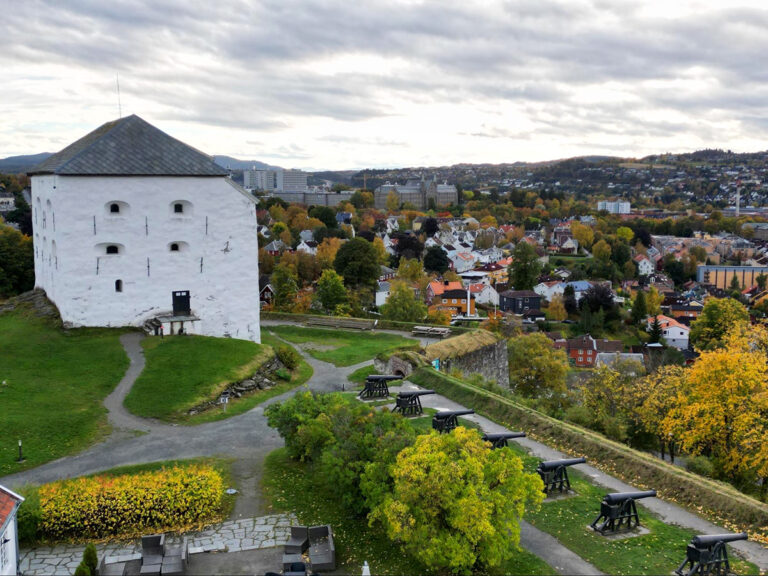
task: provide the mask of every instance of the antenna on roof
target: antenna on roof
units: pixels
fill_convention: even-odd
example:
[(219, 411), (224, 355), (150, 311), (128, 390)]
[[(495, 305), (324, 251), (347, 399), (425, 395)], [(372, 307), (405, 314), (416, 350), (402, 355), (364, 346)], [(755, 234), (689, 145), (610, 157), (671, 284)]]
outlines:
[(120, 93), (119, 78), (119, 73), (116, 73), (116, 78), (117, 94), (118, 98), (119, 118), (123, 117), (122, 116), (121, 103)]

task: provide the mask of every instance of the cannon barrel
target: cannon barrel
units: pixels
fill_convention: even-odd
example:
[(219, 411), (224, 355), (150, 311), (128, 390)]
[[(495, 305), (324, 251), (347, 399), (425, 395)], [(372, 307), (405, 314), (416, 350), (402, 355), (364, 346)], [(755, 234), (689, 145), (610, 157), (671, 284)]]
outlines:
[(748, 535), (745, 533), (740, 533), (736, 534), (726, 533), (727, 534), (707, 535), (700, 535), (694, 536), (691, 543), (698, 548), (708, 547), (714, 545), (718, 542), (731, 542), (748, 539)]
[(582, 458), (566, 459), (547, 461), (543, 461), (539, 463), (538, 468), (543, 471), (551, 470), (562, 466), (566, 467), (587, 462), (585, 458), (581, 457)]
[(404, 398), (408, 397), (412, 397), (416, 396), (416, 397), (424, 395), (435, 394), (435, 390), (419, 390), (417, 391), (399, 391), (398, 397)]
[(386, 382), (400, 380), (403, 378), (401, 376), (393, 375), (385, 375), (373, 374), (367, 376), (366, 379), (367, 381), (376, 382), (380, 382), (384, 381)]
[(507, 439), (521, 438), (526, 437), (526, 433), (522, 432), (508, 432), (506, 433), (494, 433), (486, 434), (482, 437), (484, 441), (491, 441)]
[(441, 419), (446, 419), (450, 417), (457, 416), (470, 415), (475, 413), (474, 410), (457, 410), (453, 411), (441, 411), (434, 414), (433, 418), (440, 420)]
[(605, 503), (610, 505), (622, 503), (630, 499), (635, 500), (656, 496), (656, 490), (648, 490), (650, 491), (617, 493), (607, 494), (603, 500)]

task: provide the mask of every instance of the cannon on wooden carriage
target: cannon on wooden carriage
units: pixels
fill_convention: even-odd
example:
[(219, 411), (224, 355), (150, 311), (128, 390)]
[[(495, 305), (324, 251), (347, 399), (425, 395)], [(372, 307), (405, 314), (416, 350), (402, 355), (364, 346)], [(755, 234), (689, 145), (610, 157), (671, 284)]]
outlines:
[(568, 475), (567, 468), (570, 466), (587, 462), (583, 456), (582, 458), (566, 459), (547, 461), (540, 462), (537, 468), (537, 472), (541, 478), (544, 484), (544, 493), (549, 494), (556, 490), (562, 493), (569, 491), (571, 487)]
[(701, 535), (695, 536), (687, 546), (686, 558), (674, 572), (680, 576), (707, 575), (725, 575), (730, 573), (730, 566), (727, 553), (726, 543), (748, 539), (748, 535), (744, 533), (733, 534)]
[(393, 411), (402, 413), (404, 415), (419, 415), (423, 414), (423, 409), (421, 404), (420, 397), (426, 395), (435, 394), (435, 390), (418, 390), (416, 391), (400, 391), (396, 399), (396, 404)]
[(447, 433), (454, 429), (458, 426), (458, 417), (461, 416), (475, 414), (474, 410), (456, 410), (452, 411), (442, 411), (438, 412), (433, 416), (432, 423), (432, 428), (441, 433)]
[(603, 499), (599, 516), (590, 525), (594, 530), (604, 534), (614, 534), (624, 530), (629, 530), (640, 525), (636, 504), (636, 500), (657, 496), (655, 490), (647, 491), (607, 494)]
[(508, 440), (518, 438), (526, 437), (525, 432), (507, 432), (503, 433), (492, 433), (483, 435), (483, 440), (491, 443), (493, 449), (506, 447), (508, 444)]
[(397, 380), (401, 380), (402, 376), (392, 375), (367, 375), (363, 390), (358, 395), (361, 399), (378, 398), (385, 398), (389, 396), (389, 392), (388, 383)]

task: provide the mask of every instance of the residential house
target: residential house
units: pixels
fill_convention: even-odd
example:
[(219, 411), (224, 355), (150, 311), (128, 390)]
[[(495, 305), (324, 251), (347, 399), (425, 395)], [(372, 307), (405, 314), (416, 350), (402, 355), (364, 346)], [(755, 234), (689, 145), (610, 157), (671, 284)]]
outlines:
[(397, 271), (384, 265), (380, 265), (380, 275), (378, 279), (381, 282), (387, 281), (393, 279), (397, 275)]
[(384, 305), (387, 301), (389, 297), (391, 290), (391, 286), (389, 282), (383, 281), (379, 281), (377, 284), (377, 288), (375, 294), (375, 305), (379, 308)]
[(461, 273), (460, 276), (465, 287), (472, 284), (476, 284), (480, 283), (490, 285), (490, 273), (476, 269)]
[(431, 310), (435, 309), (448, 312), (452, 318), (459, 316), (476, 316), (476, 302), (474, 297), (470, 293), (468, 301), (468, 290), (460, 289), (453, 289), (451, 290), (446, 290), (436, 298), (435, 304), (429, 308)]
[(646, 322), (648, 332), (655, 319), (657, 318), (662, 330), (662, 335), (666, 343), (671, 346), (681, 350), (685, 350), (689, 348), (689, 342), (690, 328), (676, 319), (663, 315), (659, 315), (655, 317), (649, 317)]
[(448, 252), (448, 257), (451, 262), (451, 268), (458, 274), (468, 271), (474, 268), (477, 261), (477, 256), (472, 253), (473, 252), (456, 250)]
[(461, 281), (431, 281), (426, 288), (425, 300), (429, 303), (437, 304), (439, 300), (435, 300), (447, 290), (465, 290)]
[(19, 566), (18, 523), (17, 516), (18, 509), (24, 500), (23, 497), (0, 485), (0, 576), (12, 576), (20, 573)]
[(610, 353), (614, 354), (623, 352), (623, 342), (616, 340), (594, 339), (591, 335), (587, 334), (575, 338), (558, 340), (554, 341), (554, 348), (564, 350), (573, 364), (578, 367), (594, 367), (596, 362), (598, 353)]
[(677, 320), (684, 318), (687, 318), (693, 320), (697, 318), (701, 315), (704, 305), (696, 300), (687, 302), (671, 304), (669, 307), (669, 315)]
[(647, 256), (642, 254), (637, 254), (633, 259), (637, 267), (639, 276), (647, 276), (651, 274), (655, 271), (655, 265)]
[(308, 254), (315, 255), (317, 254), (318, 243), (314, 241), (302, 241), (296, 246), (296, 251), (304, 252)]
[(487, 284), (483, 283), (479, 283), (475, 284), (470, 284), (468, 288), (474, 297), (477, 304), (484, 304), (498, 306), (499, 304), (499, 294), (494, 288)]
[(645, 365), (645, 356), (641, 353), (621, 353), (599, 352), (596, 356), (595, 367), (606, 366), (611, 367), (618, 362), (628, 362), (630, 361), (639, 363), (643, 368)]
[(506, 283), (508, 280), (508, 265), (503, 265), (499, 261), (495, 262), (489, 263), (476, 268), (477, 271), (486, 272), (491, 285), (494, 285), (498, 283)]
[(265, 304), (271, 303), (274, 297), (274, 289), (271, 284), (269, 275), (260, 275), (259, 280), (259, 297), (260, 303)]
[(337, 226), (341, 227), (341, 225), (350, 225), (353, 215), (349, 212), (338, 212), (336, 215)]
[(520, 315), (529, 310), (539, 310), (541, 306), (541, 296), (532, 290), (508, 290), (501, 293), (499, 304), (501, 310), (505, 312), (511, 312)]
[(265, 251), (271, 255), (276, 256), (280, 254), (288, 248), (286, 244), (280, 240), (274, 240), (268, 244), (264, 247)]

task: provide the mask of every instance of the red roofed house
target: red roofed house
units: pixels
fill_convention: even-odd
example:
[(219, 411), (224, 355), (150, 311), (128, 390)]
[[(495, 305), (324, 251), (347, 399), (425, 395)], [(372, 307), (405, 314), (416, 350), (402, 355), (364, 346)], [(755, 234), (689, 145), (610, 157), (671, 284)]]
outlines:
[(553, 346), (557, 349), (564, 349), (572, 362), (578, 367), (594, 367), (598, 353), (621, 353), (623, 350), (623, 343), (618, 340), (596, 340), (588, 334), (567, 340), (563, 339), (555, 341)]
[(647, 276), (651, 274), (655, 271), (655, 264), (646, 256), (642, 254), (637, 254), (633, 259), (638, 268), (638, 276)]
[(462, 288), (462, 289), (445, 290), (442, 294), (435, 298), (434, 304), (428, 308), (430, 312), (435, 310), (448, 312), (452, 318), (459, 316), (475, 316), (476, 312), (475, 303), (476, 305), (475, 297), (470, 294), (469, 303), (467, 299), (468, 291)]
[(18, 539), (17, 511), (24, 498), (4, 487), (0, 484), (0, 575), (8, 576), (19, 574), (18, 567), (19, 554)]
[[(681, 350), (687, 350), (689, 346), (689, 340), (690, 328), (674, 319), (663, 315), (658, 315), (657, 317), (662, 330), (662, 335), (667, 344)], [(647, 329), (650, 331), (651, 326), (654, 321), (654, 317), (647, 318)]]
[(427, 287), (426, 292), (426, 302), (436, 304), (440, 301), (435, 301), (435, 298), (442, 295), (447, 290), (463, 290), (463, 285), (461, 281), (431, 281)]

